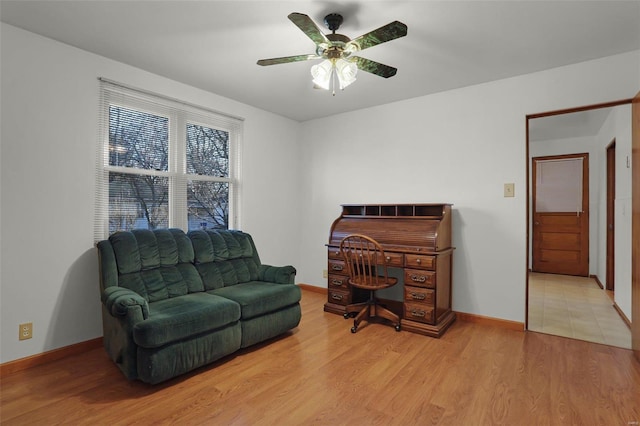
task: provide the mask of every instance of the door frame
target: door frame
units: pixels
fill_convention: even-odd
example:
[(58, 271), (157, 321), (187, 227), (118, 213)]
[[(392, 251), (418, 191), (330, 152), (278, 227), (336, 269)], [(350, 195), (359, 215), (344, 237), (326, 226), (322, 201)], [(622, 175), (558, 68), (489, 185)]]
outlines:
[[(526, 225), (525, 270), (525, 330), (529, 329), (528, 323), (529, 311), (529, 263), (530, 253), (531, 227), (530, 223), (531, 217), (530, 211), (531, 205), (529, 193), (531, 184), (530, 179), (530, 158), (529, 121), (533, 119), (558, 115), (612, 107), (623, 105), (632, 104), (635, 98), (629, 98), (620, 100), (571, 108), (549, 111), (525, 115), (525, 157), (526, 185), (527, 191), (525, 215), (526, 213)], [(640, 298), (640, 294), (636, 295), (636, 293), (640, 293), (632, 283), (632, 302)], [(640, 348), (640, 339), (637, 343), (635, 337), (632, 340), (632, 346)], [(634, 185), (632, 180), (632, 194), (636, 185)], [(640, 320), (635, 323), (640, 324)], [(632, 332), (632, 337), (636, 336)], [(640, 354), (640, 349), (638, 349), (638, 353)], [(640, 360), (640, 355), (638, 355), (638, 359)], [(640, 281), (640, 276), (637, 280)], [(640, 330), (639, 324), (638, 330)]]
[[(632, 100), (632, 166), (632, 185), (632, 259), (636, 259), (640, 258), (640, 183), (640, 145), (640, 92), (638, 92)], [(635, 262), (632, 267), (631, 300), (632, 298), (632, 319), (637, 318), (631, 323), (632, 341), (632, 350), (637, 361), (640, 362), (640, 319), (640, 262)]]
[(606, 290), (615, 291), (615, 188), (616, 162), (615, 158), (616, 152), (616, 141), (615, 137), (606, 148), (606, 205), (607, 240), (606, 247)]

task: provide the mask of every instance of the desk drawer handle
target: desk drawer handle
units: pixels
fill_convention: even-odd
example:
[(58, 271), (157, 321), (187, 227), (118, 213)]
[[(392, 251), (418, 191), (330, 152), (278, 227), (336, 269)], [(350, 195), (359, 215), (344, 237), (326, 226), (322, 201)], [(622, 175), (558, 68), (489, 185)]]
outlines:
[(426, 312), (423, 310), (418, 310), (414, 309), (411, 311), (411, 315), (415, 317), (418, 317), (423, 318), (426, 316)]
[(336, 264), (332, 264), (332, 270), (337, 271), (342, 271), (343, 269), (343, 265)]
[(426, 280), (426, 276), (411, 275), (411, 279), (412, 281), (417, 282), (424, 283)]
[(332, 282), (332, 284), (338, 286), (342, 286), (343, 284), (343, 280), (335, 279), (333, 279)]
[(422, 300), (426, 299), (426, 294), (424, 293), (417, 293), (413, 292), (409, 295), (415, 300)]
[(421, 259), (418, 258), (416, 261), (417, 264), (421, 264)]
[(386, 256), (386, 262), (390, 262), (391, 261), (391, 257), (390, 256)]
[(332, 296), (331, 294), (332, 299), (340, 301), (343, 299), (343, 296), (338, 294), (332, 293)]

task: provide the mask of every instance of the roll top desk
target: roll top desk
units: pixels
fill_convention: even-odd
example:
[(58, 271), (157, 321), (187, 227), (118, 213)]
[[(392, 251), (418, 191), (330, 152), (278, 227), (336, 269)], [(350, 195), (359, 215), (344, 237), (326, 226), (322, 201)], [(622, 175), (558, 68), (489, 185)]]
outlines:
[(366, 235), (378, 241), (384, 250), (387, 267), (403, 269), (404, 287), (404, 297), (401, 303), (401, 329), (439, 338), (455, 319), (455, 314), (451, 309), (452, 279), (452, 256), (454, 249), (451, 244), (451, 204), (344, 204), (341, 215), (332, 223), (328, 245), (328, 300), (324, 307), (325, 311), (340, 314), (344, 314), (346, 305), (366, 300), (368, 293), (348, 285), (348, 273), (339, 250), (340, 241), (349, 234), (357, 233)]

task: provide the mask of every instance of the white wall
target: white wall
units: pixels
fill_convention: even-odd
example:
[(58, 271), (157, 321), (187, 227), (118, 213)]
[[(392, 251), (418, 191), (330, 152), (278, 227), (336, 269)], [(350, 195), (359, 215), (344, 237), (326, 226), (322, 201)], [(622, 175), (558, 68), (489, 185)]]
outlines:
[[(94, 176), (98, 114), (98, 77), (104, 77), (216, 110), (244, 117), (242, 229), (253, 235), (264, 263), (297, 265), (299, 217), (295, 209), (299, 192), (299, 123), (120, 63), (73, 48), (2, 23), (1, 28), (1, 166), (0, 171), (2, 216), (0, 225), (2, 264), (0, 275), (1, 340), (0, 359), (2, 363), (102, 336), (96, 254), (93, 246)], [(34, 322), (34, 338), (18, 342), (18, 323)]]
[(631, 105), (623, 105), (613, 109), (607, 118), (596, 137), (596, 145), (601, 155), (601, 167), (599, 171), (600, 192), (598, 208), (600, 212), (599, 237), (599, 250), (597, 254), (598, 270), (598, 279), (606, 286), (606, 238), (607, 234), (606, 211), (606, 148), (614, 138), (616, 142), (616, 190), (614, 206), (615, 233), (614, 238), (615, 264), (614, 270), (615, 292), (615, 302), (631, 321), (631, 274), (632, 270), (631, 255), (632, 248), (631, 239), (632, 222), (631, 187), (632, 178), (631, 171)]
[[(632, 97), (640, 90), (640, 51), (427, 96), (303, 123), (302, 166), (305, 192), (301, 194), (299, 202), (303, 228), (299, 280), (323, 287), (327, 284), (321, 272), (326, 268), (326, 245), (330, 224), (340, 213), (340, 203), (450, 202), (454, 204), (453, 228), (454, 238), (453, 309), (457, 311), (523, 322), (525, 313), (526, 245), (526, 153), (525, 149), (526, 115)], [(515, 198), (503, 198), (503, 185), (506, 181), (515, 183)]]

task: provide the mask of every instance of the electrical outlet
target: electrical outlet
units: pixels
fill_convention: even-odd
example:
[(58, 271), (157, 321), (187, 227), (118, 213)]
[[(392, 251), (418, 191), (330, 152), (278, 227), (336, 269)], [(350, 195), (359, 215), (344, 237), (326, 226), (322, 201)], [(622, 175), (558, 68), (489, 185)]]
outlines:
[(328, 278), (328, 270), (324, 269), (323, 272), (323, 278)]
[(19, 324), (19, 340), (23, 340), (30, 339), (33, 337), (33, 325), (34, 324), (30, 323)]
[(514, 183), (505, 183), (504, 186), (504, 197), (514, 197), (514, 191), (515, 191), (514, 187), (515, 187)]

